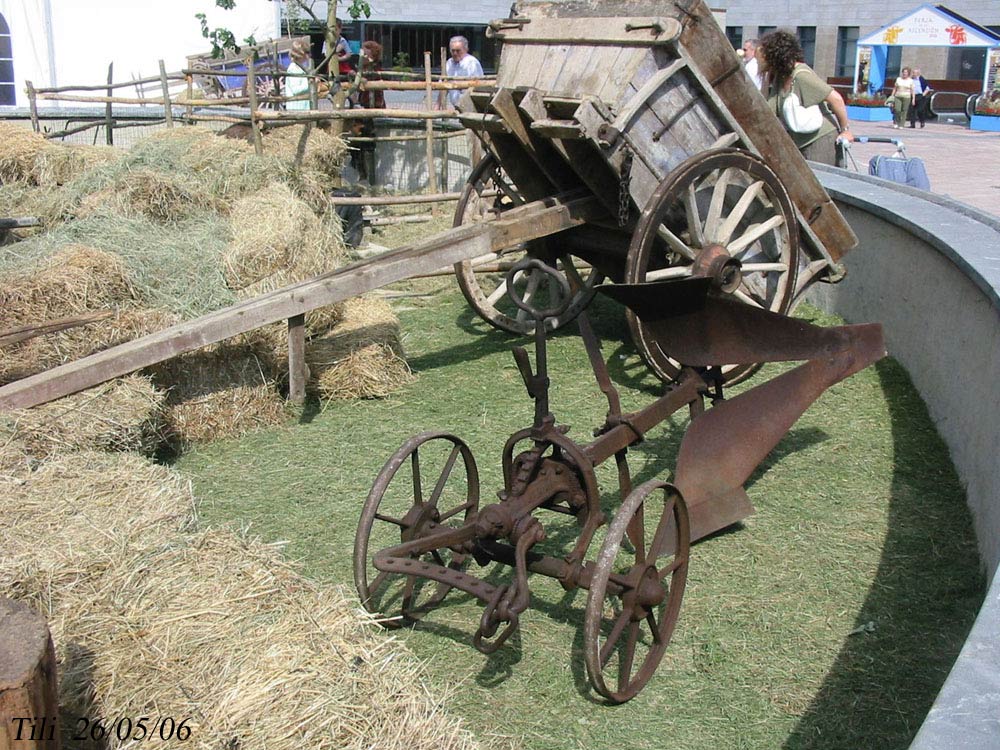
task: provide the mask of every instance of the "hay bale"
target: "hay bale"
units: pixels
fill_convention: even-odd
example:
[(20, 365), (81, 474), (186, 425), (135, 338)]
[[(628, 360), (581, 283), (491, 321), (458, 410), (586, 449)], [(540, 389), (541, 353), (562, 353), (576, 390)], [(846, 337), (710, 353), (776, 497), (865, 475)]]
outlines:
[(179, 321), (178, 316), (158, 310), (135, 308), (116, 308), (110, 317), (81, 326), (33, 338), (12, 346), (0, 348), (0, 383), (11, 382), (103, 350), (167, 328)]
[(230, 239), (228, 220), (214, 213), (198, 211), (167, 226), (145, 217), (129, 218), (111, 211), (63, 223), (51, 230), (16, 245), (0, 260), (0, 264), (20, 271), (28, 263), (40, 263), (69, 245), (82, 244), (118, 256), (127, 269), (138, 300), (145, 305), (177, 314), (187, 319), (233, 304), (237, 298), (226, 285), (222, 274), (220, 258)]
[(38, 185), (49, 187), (65, 185), (95, 167), (116, 161), (122, 157), (123, 151), (112, 146), (76, 145), (48, 142), (46, 147), (36, 156), (34, 180)]
[(346, 256), (339, 224), (319, 219), (306, 203), (296, 197), (287, 185), (276, 183), (235, 203), (231, 212), (232, 240), (223, 257), (224, 273), (228, 284), (244, 298), (256, 296), (333, 269), (342, 264)]
[(225, 342), (163, 362), (151, 368), (154, 382), (169, 390), (165, 412), (165, 434), (168, 440), (180, 447), (226, 437), (238, 436), (253, 430), (282, 423), (286, 417), (284, 401), (277, 389), (278, 367), (272, 352), (267, 350), (262, 339), (246, 336)]
[(147, 169), (141, 169), (119, 176), (114, 183), (84, 197), (75, 212), (77, 219), (110, 211), (129, 218), (147, 217), (160, 222), (176, 221), (195, 211), (215, 208), (216, 201), (210, 193), (200, 189), (192, 180)]
[(151, 454), (160, 443), (165, 394), (155, 388), (148, 378), (132, 375), (30, 409), (18, 410), (0, 415), (0, 444), (10, 441), (31, 459), (42, 460), (54, 454), (85, 450), (108, 451), (127, 451)]
[[(379, 636), (341, 592), (309, 583), (279, 557), (276, 548), (223, 531), (210, 531), (163, 546), (155, 552), (140, 551), (109, 569), (87, 610), (78, 612), (78, 638), (94, 645), (93, 690), (103, 716), (152, 715), (150, 711), (185, 719), (200, 747), (265, 747), (277, 750), (308, 747), (314, 750), (379, 747), (389, 750), (475, 748), (475, 741), (459, 722), (444, 715), (423, 682), (419, 667), (390, 639)], [(103, 603), (111, 598), (128, 606), (104, 609)]]
[(21, 127), (8, 122), (0, 122), (0, 141), (4, 144), (0, 152), (0, 182), (5, 184), (18, 183), (29, 185), (52, 187), (64, 184), (97, 165), (118, 159), (121, 152), (111, 147), (97, 146), (68, 145), (50, 142), (44, 137), (25, 127)]
[[(346, 143), (342, 138), (326, 129), (313, 127), (307, 137), (301, 165), (303, 171), (313, 173), (318, 176), (324, 188), (328, 191), (336, 186), (335, 179), (339, 176), (347, 151)], [(266, 153), (275, 155), (287, 164), (294, 164), (305, 125), (277, 128), (268, 132), (264, 145)]]
[(49, 145), (45, 138), (29, 129), (9, 122), (0, 122), (0, 140), (3, 144), (0, 154), (0, 182), (6, 184), (15, 183), (38, 184), (36, 180), (36, 159)]
[(361, 297), (345, 302), (344, 320), (326, 334), (310, 341), (306, 345), (305, 358), (310, 370), (310, 389), (323, 398), (351, 399), (385, 397), (414, 379), (406, 362), (401, 341), (399, 323), (388, 304), (378, 299)]
[(33, 471), (16, 477), (0, 477), (0, 487), (4, 496), (4, 523), (0, 525), (0, 594), (28, 600), (55, 616), (54, 625), (70, 613), (63, 607), (71, 587), (84, 589), (78, 594), (83, 599), (94, 584), (93, 579), (106, 571), (114, 556), (127, 546), (149, 546), (161, 543), (165, 534), (178, 531), (193, 522), (194, 504), (189, 483), (173, 472), (134, 454), (83, 451), (50, 458)]
[(87, 246), (72, 244), (32, 267), (0, 273), (0, 329), (73, 315), (135, 301), (136, 293), (125, 265), (119, 257)]

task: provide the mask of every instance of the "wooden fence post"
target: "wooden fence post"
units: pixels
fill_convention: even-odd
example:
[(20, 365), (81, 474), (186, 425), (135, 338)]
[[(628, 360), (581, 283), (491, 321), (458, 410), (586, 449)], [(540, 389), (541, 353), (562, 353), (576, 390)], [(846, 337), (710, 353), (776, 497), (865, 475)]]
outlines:
[(169, 91), (169, 86), (164, 61), (161, 59), (159, 63), (160, 76), (163, 100), (163, 104), (166, 123), (168, 128), (173, 128), (173, 119)]
[(39, 133), (40, 129), (37, 107), (37, 102), (35, 90), (31, 80), (26, 80), (26, 90), (28, 95), (31, 120), (34, 132)]
[(249, 99), (251, 131), (256, 155), (263, 155), (263, 146), (257, 118), (258, 100), (256, 85), (256, 78), (254, 68), (254, 58), (252, 54), (246, 60), (247, 72), (246, 83), (246, 87)]
[[(114, 127), (113, 116), (113, 104), (109, 101), (106, 105), (105, 117), (106, 137), (106, 142), (108, 146), (113, 146), (113, 131)], [(113, 97), (113, 63), (109, 63), (107, 79), (108, 86), (107, 93), (109, 100)]]
[(194, 126), (193, 113), (193, 105), (189, 103), (194, 99), (194, 95), (193, 76), (189, 73), (185, 75), (187, 87), (187, 97), (188, 103), (186, 109), (187, 125)]
[(305, 333), (305, 315), (301, 314), (288, 319), (288, 356), (289, 378), (289, 402), (300, 403), (305, 399), (305, 386), (308, 376), (304, 353)]
[[(428, 175), (428, 193), (433, 194), (438, 193), (436, 170), (434, 160), (434, 152), (433, 145), (434, 135), (433, 120), (427, 120), (425, 125), (426, 143), (426, 152)], [(424, 63), (427, 110), (432, 110), (434, 105), (433, 98), (431, 63), (431, 51), (424, 51)], [(436, 213), (436, 206), (431, 213)]]

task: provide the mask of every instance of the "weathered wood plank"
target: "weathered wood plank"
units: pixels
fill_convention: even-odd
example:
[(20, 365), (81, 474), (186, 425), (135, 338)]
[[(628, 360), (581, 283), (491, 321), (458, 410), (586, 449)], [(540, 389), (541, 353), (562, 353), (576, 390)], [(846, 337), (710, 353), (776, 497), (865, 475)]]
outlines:
[(0, 410), (26, 408), (71, 394), (173, 357), (281, 320), (285, 320), (394, 282), (533, 239), (557, 233), (607, 214), (595, 198), (587, 196), (575, 198), (551, 198), (514, 209), (495, 221), (458, 227), (417, 243), (370, 258), (256, 298), (0, 387)]
[[(595, 92), (597, 96), (617, 110), (624, 105), (622, 99), (626, 94), (626, 88), (629, 82), (634, 78), (636, 70), (641, 66), (644, 59), (651, 56), (651, 50), (642, 48), (628, 47), (623, 47), (619, 58), (605, 80)], [(654, 51), (666, 48), (656, 47)]]
[[(578, 187), (578, 182), (566, 161), (553, 147), (549, 140), (531, 130), (525, 120), (526, 116), (520, 111), (510, 90), (502, 88), (497, 91), (490, 106), (502, 119), (525, 153), (558, 191), (570, 190)], [(518, 92), (519, 99), (525, 92)]]
[(617, 46), (628, 45), (648, 46), (666, 44), (679, 37), (681, 33), (681, 24), (676, 18), (662, 17), (642, 17), (628, 18), (620, 17), (600, 17), (585, 19), (566, 19), (534, 18), (528, 23), (519, 28), (499, 28), (506, 20), (495, 21), (490, 24), (493, 36), (507, 45), (544, 44), (569, 40), (590, 45), (604, 44)]

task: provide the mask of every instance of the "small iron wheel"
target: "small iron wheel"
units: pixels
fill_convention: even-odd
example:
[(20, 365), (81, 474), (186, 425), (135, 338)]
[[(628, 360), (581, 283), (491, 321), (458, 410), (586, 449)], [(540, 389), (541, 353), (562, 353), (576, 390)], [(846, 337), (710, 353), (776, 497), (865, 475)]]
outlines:
[[(677, 167), (657, 188), (641, 215), (634, 232), (626, 262), (625, 282), (631, 283), (689, 276), (693, 262), (701, 250), (716, 243), (741, 263), (742, 282), (731, 294), (745, 303), (777, 313), (787, 314), (792, 304), (799, 261), (799, 237), (794, 208), (777, 175), (757, 156), (735, 149), (722, 149), (693, 156)], [(680, 364), (662, 349), (630, 310), (626, 312), (634, 343), (653, 371), (663, 380), (673, 380), (680, 373)], [(758, 370), (759, 365), (724, 366), (723, 375), (730, 384), (744, 380)]]
[[(543, 239), (504, 248), (498, 252), (455, 264), (455, 271), (461, 291), (476, 313), (494, 327), (520, 336), (534, 333), (535, 321), (511, 302), (507, 289), (506, 274), (510, 267), (527, 255), (540, 258), (570, 277), (571, 286), (575, 289), (571, 303), (565, 312), (546, 323), (552, 331), (571, 321), (589, 302), (595, 293), (594, 287), (603, 280), (603, 275), (591, 268), (583, 267), (580, 262), (567, 253), (555, 254), (549, 250), (549, 243)], [(453, 223), (455, 227), (498, 218), (505, 212), (526, 202), (507, 175), (497, 165), (493, 156), (488, 154), (477, 164), (465, 186), (457, 206)], [(524, 284), (525, 296), (529, 301), (535, 297), (538, 307), (544, 307), (560, 291), (553, 287), (551, 277), (529, 269), (518, 281)]]
[[(601, 549), (590, 585), (584, 624), (584, 652), (588, 677), (595, 690), (612, 703), (622, 703), (637, 695), (654, 673), (670, 641), (678, 618), (686, 582), (690, 549), (690, 532), (687, 508), (679, 491), (668, 483), (653, 479), (633, 490), (613, 518)], [(646, 515), (657, 519), (654, 525), (646, 522)]]
[[(440, 432), (425, 432), (408, 439), (382, 468), (364, 504), (356, 535), (353, 558), (355, 583), (362, 604), (370, 612), (412, 621), (443, 600), (452, 586), (424, 578), (376, 570), (373, 564), (374, 555), (383, 549), (420, 538), (444, 527), (458, 528), (479, 507), (479, 481), (476, 463), (467, 444), (451, 434)], [(466, 556), (445, 548), (412, 558), (459, 570), (466, 564)], [(452, 472), (460, 457), (465, 472)], [(391, 620), (385, 625), (392, 627), (403, 623), (399, 620)]]

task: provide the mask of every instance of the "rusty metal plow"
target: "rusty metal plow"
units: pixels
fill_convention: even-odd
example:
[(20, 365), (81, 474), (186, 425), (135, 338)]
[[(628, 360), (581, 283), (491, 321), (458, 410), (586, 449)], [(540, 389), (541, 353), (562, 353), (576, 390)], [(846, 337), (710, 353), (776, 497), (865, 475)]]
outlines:
[[(679, 615), (693, 541), (741, 520), (754, 511), (742, 484), (822, 391), (885, 355), (880, 325), (862, 325), (822, 328), (733, 301), (726, 292), (739, 284), (739, 262), (706, 247), (689, 277), (649, 283), (606, 285), (599, 290), (629, 307), (649, 332), (684, 367), (662, 396), (637, 412), (624, 414), (586, 314), (579, 316), (580, 332), (599, 386), (609, 404), (606, 420), (588, 444), (570, 439), (549, 408), (545, 321), (563, 313), (573, 296), (565, 276), (537, 259), (526, 259), (511, 269), (506, 280), (513, 302), (542, 325), (535, 325), (535, 366), (523, 347), (514, 347), (514, 357), (536, 409), (533, 425), (511, 435), (502, 452), (504, 487), (498, 502), (481, 507), (477, 467), (469, 447), (456, 435), (427, 431), (407, 440), (382, 469), (364, 505), (354, 551), (355, 581), (365, 607), (390, 617), (389, 624), (413, 622), (455, 588), (475, 597), (485, 606), (472, 642), (483, 654), (495, 652), (515, 630), (530, 601), (529, 573), (555, 578), (566, 590), (589, 589), (584, 619), (584, 651), (588, 677), (595, 691), (612, 703), (633, 698), (652, 676), (670, 641)], [(626, 450), (662, 421), (685, 406), (693, 417), (680, 446), (673, 483), (655, 480), (633, 488)], [(728, 400), (723, 397), (722, 365), (805, 360), (803, 364)], [(613, 457), (616, 462), (622, 501), (593, 560), (588, 553), (598, 529), (606, 524), (594, 467)], [(573, 516), (579, 526), (576, 541), (559, 556), (542, 553), (538, 545), (546, 539), (545, 513)], [(538, 273), (548, 274), (561, 292), (533, 304), (516, 281)], [(514, 568), (511, 582), (497, 586), (467, 572), (472, 562), (482, 567), (498, 562)]]

